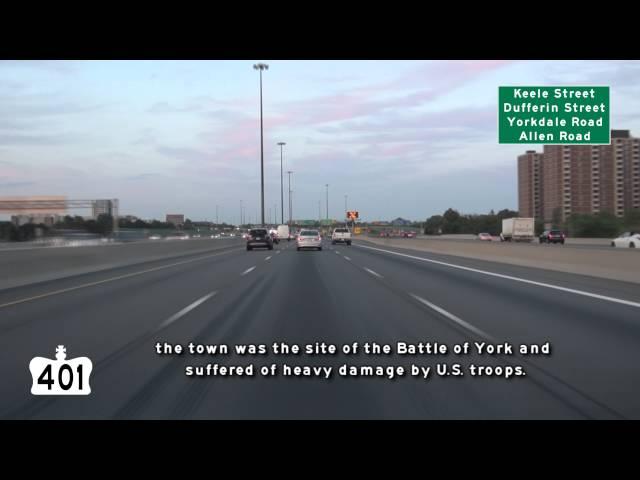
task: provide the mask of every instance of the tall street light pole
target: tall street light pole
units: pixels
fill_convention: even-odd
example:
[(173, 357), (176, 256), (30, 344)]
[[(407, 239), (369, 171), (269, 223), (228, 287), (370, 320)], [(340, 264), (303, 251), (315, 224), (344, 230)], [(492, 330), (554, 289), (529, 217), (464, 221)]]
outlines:
[(345, 218), (347, 214), (346, 212), (348, 211), (347, 205), (347, 201), (348, 195), (345, 194), (344, 196), (345, 200)]
[(329, 184), (326, 184), (326, 217), (327, 223), (328, 225), (329, 215)]
[(288, 179), (289, 185), (288, 187), (289, 191), (289, 226), (291, 226), (292, 220), (292, 208), (291, 189), (291, 174), (295, 172), (291, 171), (287, 171), (288, 175)]
[(283, 185), (283, 146), (287, 144), (284, 142), (279, 142), (278, 145), (280, 146), (281, 154), (281, 224), (284, 224), (284, 206)]
[(261, 226), (265, 226), (264, 194), (264, 169), (263, 134), (263, 112), (262, 89), (262, 74), (263, 70), (268, 70), (268, 65), (263, 63), (253, 64), (254, 69), (259, 71), (260, 75), (260, 128), (261, 150)]

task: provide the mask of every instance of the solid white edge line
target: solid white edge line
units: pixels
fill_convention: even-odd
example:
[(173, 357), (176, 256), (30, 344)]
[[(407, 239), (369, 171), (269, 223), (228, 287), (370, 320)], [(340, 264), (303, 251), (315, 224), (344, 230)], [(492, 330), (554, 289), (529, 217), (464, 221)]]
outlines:
[(373, 275), (379, 278), (383, 278), (382, 275), (381, 275), (374, 271), (365, 267), (363, 267), (364, 270)]
[(210, 293), (195, 301), (172, 316), (167, 319), (161, 324), (156, 328), (155, 332), (158, 332), (185, 315), (200, 305), (208, 300), (212, 297), (218, 293), (215, 291)]
[(416, 300), (426, 306), (432, 309), (454, 322), (466, 329), (479, 336), (483, 338), (492, 342), (498, 342), (488, 334), (477, 328), (453, 314), (434, 304), (417, 295), (410, 293), (409, 295)]
[(467, 271), (528, 284), (589, 297), (633, 307), (640, 308), (640, 303), (578, 290), (526, 279), (482, 270), (430, 259), (372, 247), (358, 245), (356, 247), (374, 250), (400, 256), (427, 262)]
[(257, 266), (252, 266), (254, 267), (251, 267), (244, 271), (241, 275), (242, 276), (243, 276), (253, 271), (256, 267)]
[[(109, 282), (132, 277), (172, 267), (221, 255), (232, 252), (237, 250), (229, 250), (229, 251), (217, 253), (183, 261), (157, 267), (145, 270), (97, 281), (51, 292), (10, 302), (4, 304), (0, 304), (0, 308), (2, 308), (26, 302), (60, 294)], [(91, 272), (94, 273), (101, 273), (99, 272)]]

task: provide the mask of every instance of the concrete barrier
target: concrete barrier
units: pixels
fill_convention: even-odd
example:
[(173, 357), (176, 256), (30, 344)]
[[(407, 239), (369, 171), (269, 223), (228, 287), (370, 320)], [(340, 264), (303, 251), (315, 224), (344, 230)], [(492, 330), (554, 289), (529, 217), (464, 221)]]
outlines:
[(109, 243), (97, 246), (82, 246), (66, 248), (42, 248), (0, 249), (0, 289), (3, 289), (103, 270), (170, 258), (176, 258), (187, 255), (210, 252), (225, 247), (243, 245), (241, 238), (216, 239), (202, 238), (183, 241), (145, 241), (130, 243)]

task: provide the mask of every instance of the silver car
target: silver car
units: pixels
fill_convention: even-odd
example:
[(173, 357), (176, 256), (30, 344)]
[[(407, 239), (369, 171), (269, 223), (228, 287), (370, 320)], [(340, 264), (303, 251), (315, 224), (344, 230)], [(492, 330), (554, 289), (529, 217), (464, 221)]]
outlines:
[(306, 230), (302, 229), (299, 233), (296, 240), (297, 244), (297, 250), (299, 251), (302, 249), (309, 248), (316, 249), (322, 251), (322, 239), (319, 230)]

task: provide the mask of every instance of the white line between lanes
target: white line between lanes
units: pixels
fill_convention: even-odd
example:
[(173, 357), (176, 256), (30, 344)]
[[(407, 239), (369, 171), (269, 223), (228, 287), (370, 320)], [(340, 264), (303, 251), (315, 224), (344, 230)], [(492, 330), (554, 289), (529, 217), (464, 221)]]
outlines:
[(240, 275), (243, 276), (253, 271), (256, 267), (257, 266), (253, 266), (246, 270)]
[(356, 247), (373, 250), (413, 259), (458, 269), (500, 278), (542, 287), (570, 293), (629, 306), (637, 308), (640, 308), (640, 303), (603, 295), (596, 294), (588, 292), (526, 279), (482, 270), (449, 263), (425, 258), (377, 248), (358, 245)]
[(351, 261), (350, 257), (344, 256), (344, 257), (347, 261)]
[(336, 254), (340, 254), (340, 252), (336, 250), (335, 252)]
[(269, 256), (265, 258), (265, 261), (267, 261), (271, 259), (273, 257)]
[(30, 301), (35, 300), (76, 290), (106, 283), (118, 280), (132, 277), (176, 266), (206, 259), (237, 251), (237, 249), (219, 253), (218, 253), (174, 263), (136, 272), (89, 283), (63, 289), (10, 302), (4, 304), (0, 304), (0, 308), (6, 307)]
[(498, 342), (488, 334), (470, 324), (451, 313), (436, 305), (412, 293), (408, 294), (419, 302), (428, 307), (436, 311), (450, 320), (456, 323), (464, 328), (481, 337), (492, 342)]
[(374, 271), (370, 269), (363, 267), (365, 271), (366, 271), (371, 274), (379, 278), (383, 278), (382, 275), (381, 275)]
[(208, 300), (212, 297), (218, 293), (215, 291), (206, 295), (192, 303), (175, 314), (167, 319), (161, 324), (156, 328), (155, 333), (165, 328), (169, 325), (185, 315), (200, 305)]

